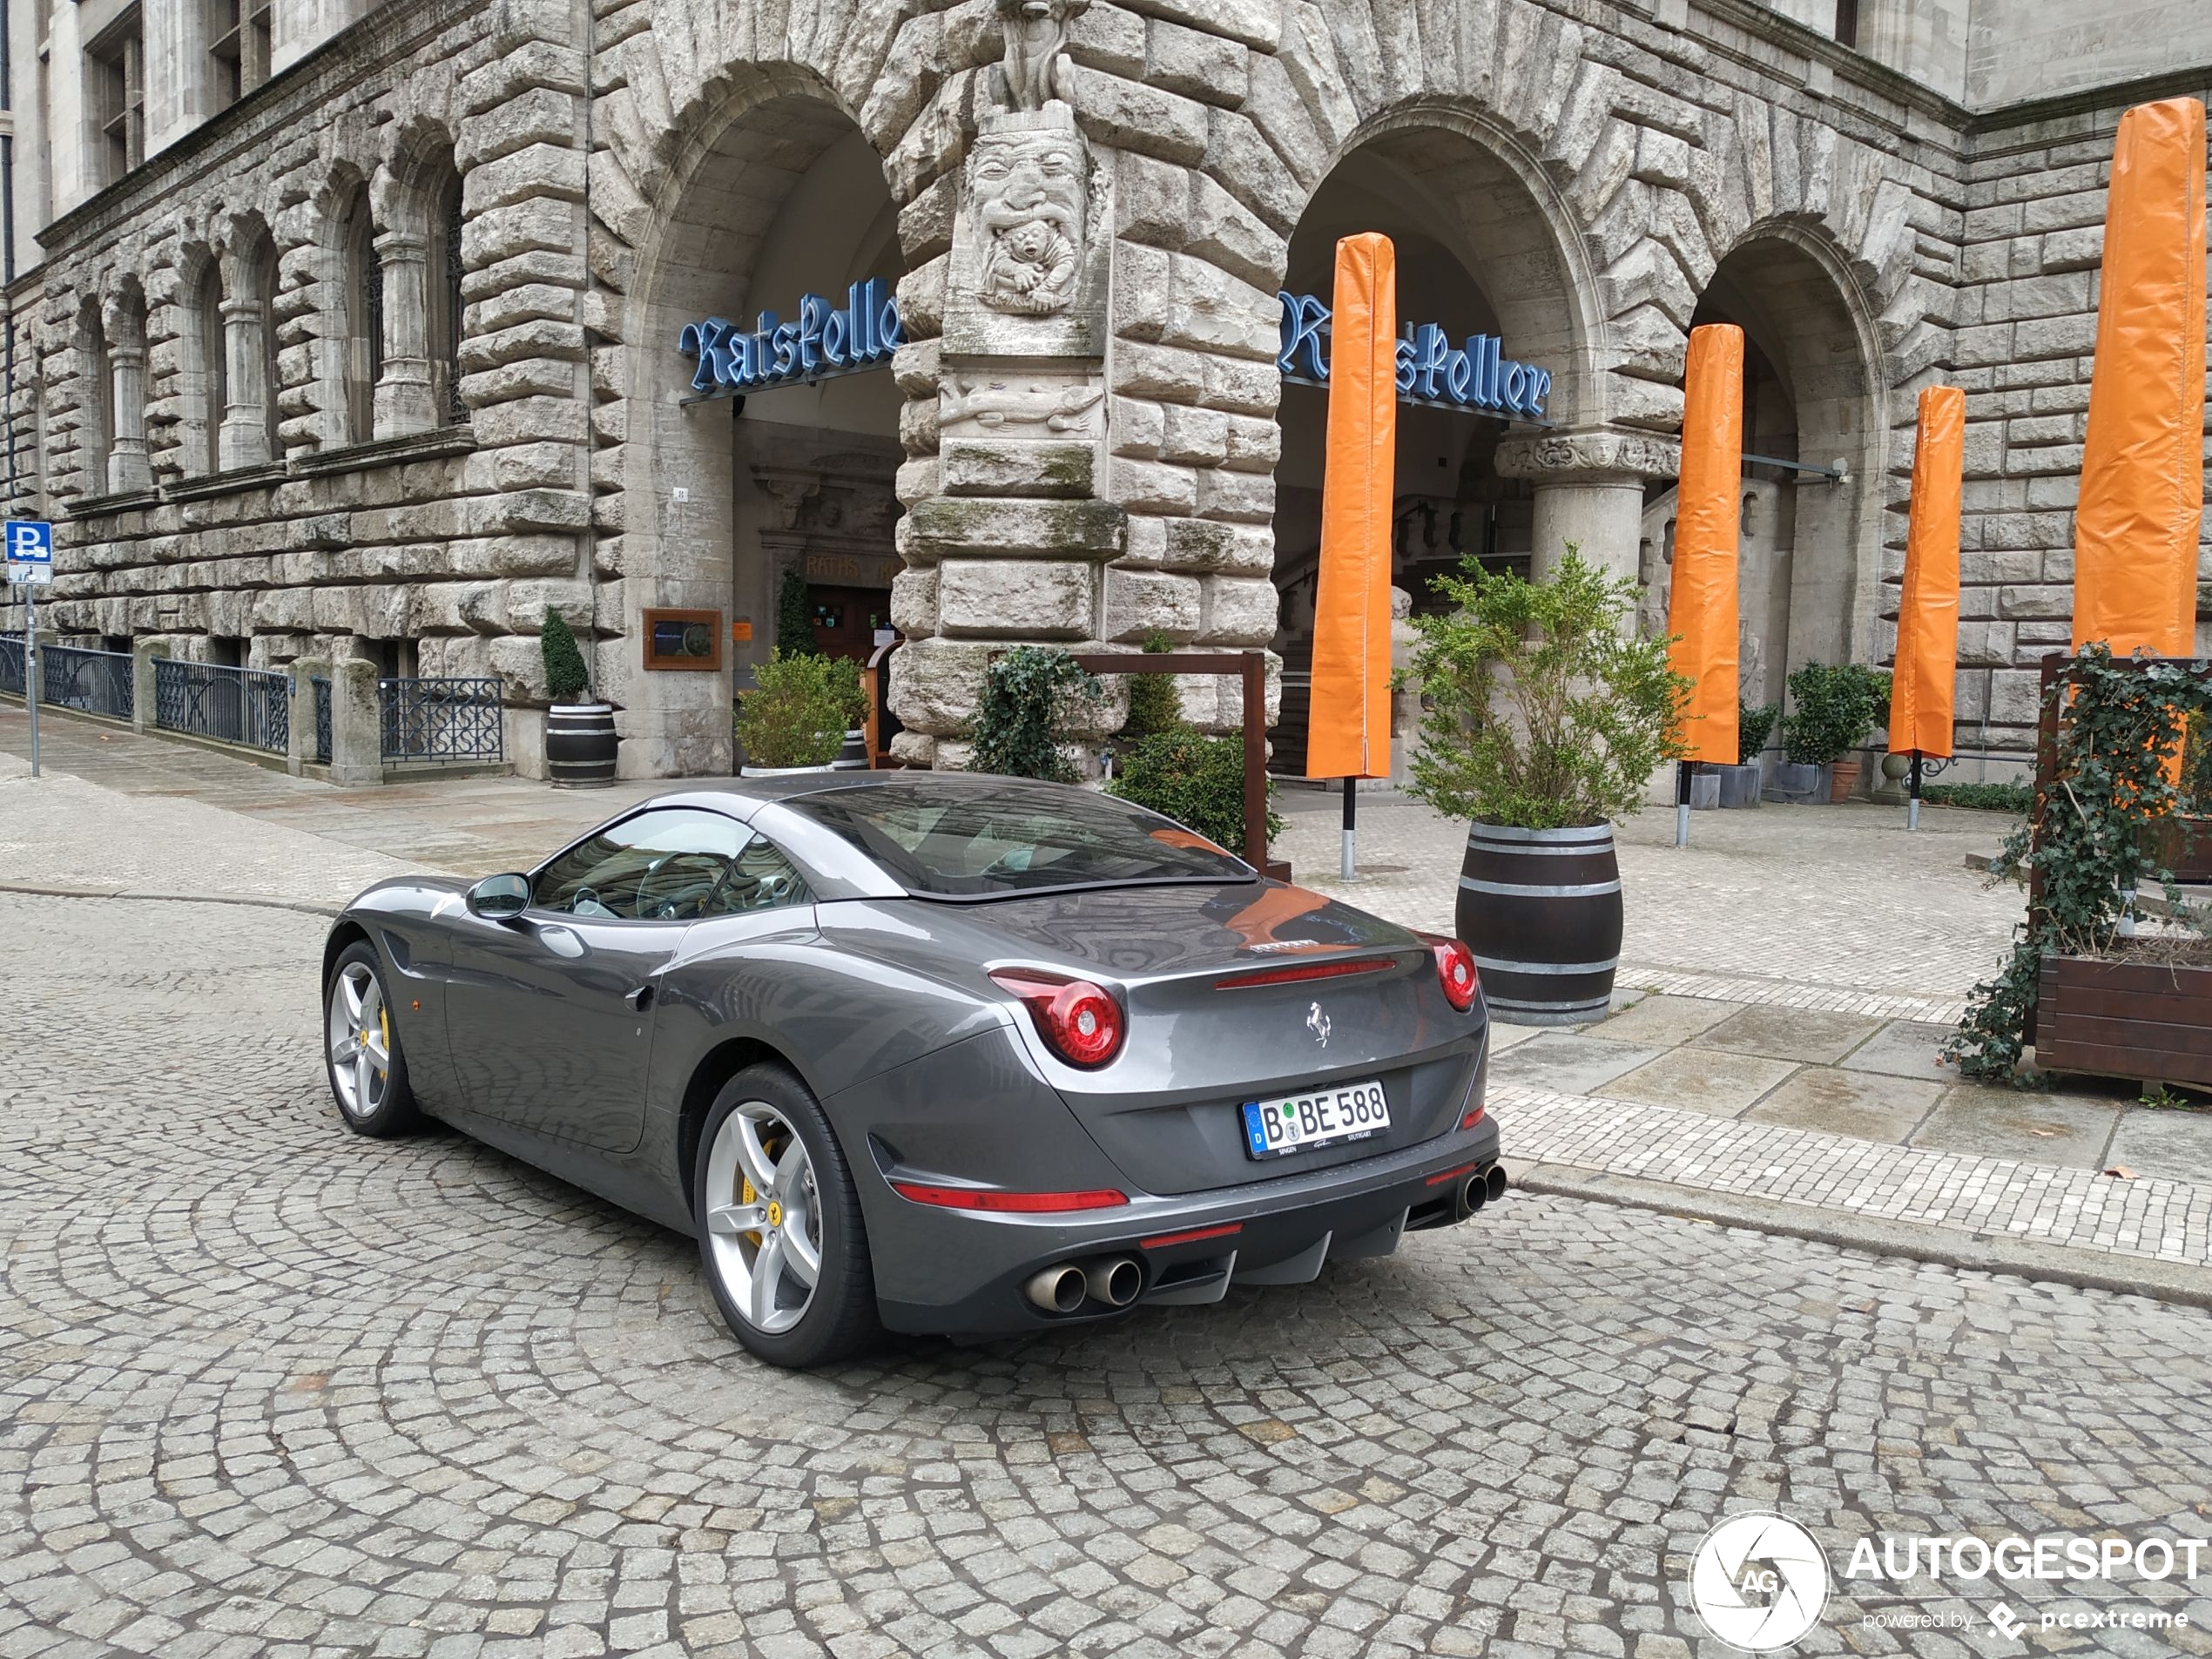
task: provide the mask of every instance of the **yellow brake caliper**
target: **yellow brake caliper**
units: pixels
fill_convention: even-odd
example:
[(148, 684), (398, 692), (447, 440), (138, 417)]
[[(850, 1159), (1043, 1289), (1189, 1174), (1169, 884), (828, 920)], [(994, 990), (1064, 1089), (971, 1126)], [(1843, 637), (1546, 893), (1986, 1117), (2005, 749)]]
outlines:
[[(757, 1193), (748, 1177), (741, 1177), (740, 1204), (750, 1205), (756, 1202)], [(772, 1158), (779, 1155), (780, 1141), (772, 1143), (763, 1141), (763, 1150)], [(761, 1233), (757, 1230), (749, 1231), (742, 1236), (754, 1244), (757, 1249), (762, 1246), (765, 1241)]]

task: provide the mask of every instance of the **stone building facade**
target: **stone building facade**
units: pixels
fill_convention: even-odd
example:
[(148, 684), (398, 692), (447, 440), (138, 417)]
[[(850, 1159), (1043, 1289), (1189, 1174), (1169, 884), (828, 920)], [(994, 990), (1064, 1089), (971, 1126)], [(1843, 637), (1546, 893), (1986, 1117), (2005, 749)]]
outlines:
[[(536, 763), (537, 631), (549, 607), (576, 625), (619, 720), (625, 775), (726, 772), (731, 692), (774, 641), (779, 598), (796, 580), (824, 637), (904, 639), (888, 660), (899, 752), (914, 764), (959, 765), (988, 655), (1011, 641), (1273, 647), (1295, 666), (1311, 570), (1320, 395), (1278, 368), (1284, 292), (1326, 293), (1328, 247), (1349, 229), (1385, 229), (1400, 242), (1404, 313), (1550, 374), (1541, 420), (1426, 406), (1410, 411), (1399, 455), (1401, 586), (1463, 550), (1543, 569), (1568, 545), (1662, 590), (1687, 330), (1708, 319), (1741, 322), (1753, 344), (1749, 447), (1774, 459), (1747, 472), (1747, 696), (1807, 659), (1884, 661), (1891, 650), (1917, 390), (1946, 381), (1969, 394), (1960, 745), (2011, 751), (2026, 740), (2037, 657), (2068, 632), (2074, 491), (2087, 402), (2106, 161), (2126, 104), (2212, 89), (2212, 17), (2178, 0), (2114, 0), (2126, 28), (2075, 32), (2054, 0), (388, 0), (367, 10), (241, 7), (227, 34), (183, 0), (37, 0), (17, 10), (16, 156), (44, 164), (15, 194), (26, 264), (8, 288), (9, 512), (57, 521), (60, 570), (40, 621), (83, 644), (161, 637), (178, 655), (255, 664), (369, 655), (395, 674), (495, 674), (506, 682), (513, 752)], [(723, 671), (649, 671), (649, 611), (711, 611)], [(1234, 688), (1187, 685), (1193, 717), (1232, 725)]]

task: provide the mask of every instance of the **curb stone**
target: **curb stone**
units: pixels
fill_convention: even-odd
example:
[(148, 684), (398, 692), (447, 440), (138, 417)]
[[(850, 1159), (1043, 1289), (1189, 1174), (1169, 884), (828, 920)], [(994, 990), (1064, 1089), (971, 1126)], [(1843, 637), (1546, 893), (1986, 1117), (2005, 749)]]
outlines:
[(1808, 1205), (1714, 1191), (1554, 1163), (1534, 1163), (1513, 1174), (1512, 1185), (1521, 1190), (1656, 1211), (1673, 1216), (1802, 1239), (1875, 1255), (1905, 1258), (1961, 1270), (2009, 1275), (2212, 1310), (2212, 1270), (2003, 1235), (1818, 1210)]
[(48, 884), (35, 885), (0, 883), (0, 893), (48, 897), (241, 906), (287, 910), (332, 919), (341, 914), (342, 906), (256, 895), (156, 892), (122, 888), (85, 888)]

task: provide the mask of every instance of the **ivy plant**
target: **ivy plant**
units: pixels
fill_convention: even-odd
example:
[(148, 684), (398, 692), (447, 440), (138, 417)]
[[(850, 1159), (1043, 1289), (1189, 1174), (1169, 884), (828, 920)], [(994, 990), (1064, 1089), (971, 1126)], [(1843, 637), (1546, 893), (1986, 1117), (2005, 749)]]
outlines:
[(1104, 686), (1062, 650), (1024, 645), (1008, 651), (991, 663), (975, 725), (971, 769), (980, 772), (1067, 783), (1076, 781), (1076, 773), (1060, 745), (1076, 725), (1078, 711), (1092, 709), (1104, 698)]
[(2022, 1055), (2046, 954), (2095, 957), (2114, 952), (2135, 891), (2145, 886), (2162, 886), (2177, 917), (2192, 914), (2188, 901), (2158, 860), (2148, 824), (2173, 813), (2184, 799), (2173, 774), (2188, 721), (2212, 714), (2212, 661), (2117, 663), (2106, 645), (2092, 643), (2047, 687), (2045, 718), (2057, 720), (2052, 783), (2028, 820), (2014, 830), (1989, 868), (1992, 883), (2034, 877), (2027, 917), (2006, 961), (1995, 977), (1976, 987), (1973, 1004), (1943, 1050), (1968, 1077), (2011, 1082)]

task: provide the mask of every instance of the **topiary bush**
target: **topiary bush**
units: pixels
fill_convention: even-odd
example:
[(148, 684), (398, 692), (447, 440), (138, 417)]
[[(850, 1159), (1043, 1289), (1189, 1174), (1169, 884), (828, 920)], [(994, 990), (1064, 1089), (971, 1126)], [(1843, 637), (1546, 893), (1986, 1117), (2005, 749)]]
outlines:
[(1066, 783), (1076, 782), (1076, 772), (1059, 747), (1078, 708), (1094, 708), (1105, 696), (1102, 682), (1079, 666), (1067, 651), (1024, 645), (1005, 652), (990, 664), (974, 729), (972, 771)]
[[(1162, 674), (1129, 675), (1129, 709), (1119, 736), (1128, 744), (1183, 725), (1182, 707), (1172, 676)], [(1143, 653), (1163, 654), (1172, 651), (1173, 643), (1164, 632), (1156, 629), (1147, 634), (1141, 646)]]
[(1758, 760), (1779, 715), (1779, 706), (1774, 704), (1753, 705), (1739, 703), (1738, 765), (1748, 765)]
[(848, 729), (865, 719), (867, 705), (857, 661), (809, 653), (792, 654), (777, 648), (768, 661), (753, 666), (756, 689), (740, 693), (733, 725), (749, 765), (767, 768), (825, 765), (836, 759)]
[(1889, 707), (1889, 676), (1860, 664), (1826, 665), (1810, 661), (1788, 677), (1788, 685), (1795, 707), (1782, 721), (1784, 755), (1791, 764), (1824, 765), (1840, 761), (1867, 741), (1877, 726), (1886, 719)]
[(590, 689), (589, 669), (571, 628), (557, 611), (550, 606), (545, 610), (541, 633), (541, 648), (550, 702), (556, 705), (574, 704), (586, 698)]
[(786, 570), (779, 587), (773, 650), (791, 658), (821, 656), (813, 631), (812, 607), (808, 598), (806, 581), (802, 570), (795, 566)]
[[(1244, 846), (1244, 743), (1241, 737), (1209, 738), (1186, 724), (1143, 738), (1127, 754), (1119, 777), (1109, 786), (1109, 792), (1177, 821), (1224, 847), (1242, 853)], [(1283, 820), (1270, 809), (1266, 814), (1266, 834), (1271, 842), (1282, 833)], [(1275, 789), (1271, 779), (1267, 788), (1271, 801)]]

